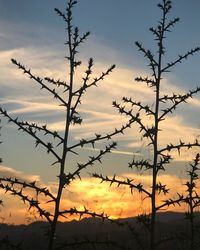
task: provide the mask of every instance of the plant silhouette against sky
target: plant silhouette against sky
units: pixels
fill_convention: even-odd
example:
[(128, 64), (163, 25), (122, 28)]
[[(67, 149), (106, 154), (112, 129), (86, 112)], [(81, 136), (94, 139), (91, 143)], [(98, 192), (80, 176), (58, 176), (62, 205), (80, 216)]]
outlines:
[[(182, 194), (178, 194), (177, 199), (170, 199), (166, 200), (161, 204), (157, 204), (157, 198), (160, 193), (165, 195), (169, 193), (169, 189), (165, 184), (158, 181), (159, 172), (166, 171), (166, 165), (170, 164), (172, 160), (171, 151), (177, 150), (179, 155), (182, 148), (189, 149), (193, 147), (199, 147), (200, 143), (197, 140), (191, 143), (186, 143), (181, 141), (176, 144), (169, 144), (163, 147), (160, 146), (159, 134), (162, 133), (160, 128), (162, 123), (164, 122), (169, 114), (173, 113), (180, 104), (184, 103), (195, 94), (200, 91), (200, 86), (195, 89), (184, 94), (179, 93), (170, 95), (168, 93), (164, 94), (161, 91), (162, 81), (166, 73), (169, 73), (173, 67), (189, 57), (200, 51), (200, 47), (194, 48), (182, 55), (180, 55), (174, 60), (166, 64), (163, 61), (166, 53), (166, 49), (164, 43), (166, 36), (172, 29), (179, 20), (179, 18), (175, 18), (172, 20), (168, 20), (168, 16), (171, 10), (171, 1), (167, 0), (163, 0), (158, 5), (161, 11), (162, 15), (156, 28), (152, 27), (149, 29), (152, 34), (157, 45), (156, 57), (150, 49), (146, 49), (139, 41), (135, 42), (135, 44), (138, 49), (144, 56), (151, 71), (151, 75), (146, 77), (140, 76), (134, 79), (135, 81), (141, 84), (146, 84), (152, 91), (154, 93), (153, 106), (141, 101), (135, 101), (134, 97), (123, 97), (123, 105), (114, 101), (113, 106), (118, 109), (119, 113), (128, 117), (138, 125), (143, 139), (147, 139), (147, 147), (152, 149), (151, 160), (143, 158), (137, 159), (135, 156), (129, 164), (129, 168), (133, 169), (137, 169), (141, 171), (146, 170), (151, 170), (151, 187), (144, 187), (142, 183), (137, 183), (133, 180), (129, 178), (125, 180), (118, 179), (114, 174), (113, 178), (95, 173), (93, 176), (111, 184), (116, 184), (119, 186), (128, 186), (133, 193), (134, 188), (145, 195), (145, 199), (149, 199), (151, 206), (151, 210), (149, 215), (140, 215), (139, 219), (145, 226), (148, 230), (150, 235), (149, 248), (151, 250), (155, 250), (158, 243), (156, 237), (156, 215), (158, 211), (171, 205), (180, 204), (184, 199)], [(152, 118), (153, 122), (147, 125), (143, 119), (147, 117)]]
[[(11, 60), (13, 64), (17, 66), (23, 73), (39, 85), (40, 89), (47, 92), (57, 101), (60, 106), (64, 107), (63, 118), (65, 121), (65, 126), (63, 134), (50, 130), (46, 124), (42, 125), (35, 123), (31, 123), (27, 121), (21, 121), (20, 118), (14, 118), (5, 110), (1, 106), (0, 111), (1, 115), (7, 118), (9, 122), (14, 124), (22, 131), (32, 137), (35, 141), (35, 147), (43, 147), (49, 155), (55, 159), (52, 165), (58, 169), (58, 187), (56, 195), (47, 188), (38, 186), (36, 181), (30, 183), (16, 178), (5, 177), (0, 177), (0, 187), (11, 194), (20, 198), (25, 203), (29, 205), (29, 209), (33, 208), (37, 210), (40, 216), (44, 218), (49, 222), (50, 228), (48, 233), (49, 237), (49, 243), (48, 250), (52, 250), (54, 245), (56, 228), (59, 218), (69, 215), (79, 215), (80, 219), (84, 215), (105, 219), (108, 216), (103, 213), (99, 214), (90, 211), (86, 208), (79, 210), (75, 208), (71, 208), (61, 209), (61, 205), (64, 188), (77, 178), (81, 179), (81, 171), (92, 166), (97, 162), (101, 162), (102, 157), (116, 147), (116, 142), (111, 142), (95, 155), (89, 156), (88, 160), (84, 163), (80, 163), (78, 158), (75, 169), (71, 170), (69, 163), (70, 155), (74, 155), (78, 157), (77, 149), (84, 148), (87, 144), (95, 148), (96, 143), (102, 141), (106, 142), (111, 140), (114, 135), (121, 133), (131, 125), (132, 121), (118, 129), (114, 129), (112, 132), (105, 135), (95, 134), (93, 138), (89, 139), (82, 139), (73, 144), (69, 141), (70, 129), (73, 126), (81, 126), (82, 119), (78, 109), (81, 103), (82, 99), (86, 92), (91, 87), (96, 87), (106, 76), (110, 74), (115, 67), (115, 64), (110, 67), (98, 77), (92, 78), (93, 65), (94, 63), (92, 58), (89, 59), (87, 68), (85, 72), (79, 87), (75, 86), (76, 69), (83, 63), (77, 59), (78, 48), (87, 38), (90, 34), (90, 32), (80, 35), (78, 27), (74, 27), (72, 23), (72, 10), (78, 1), (69, 0), (67, 4), (66, 12), (62, 12), (58, 9), (55, 9), (56, 13), (63, 19), (66, 25), (66, 45), (68, 49), (68, 54), (65, 59), (69, 62), (69, 78), (65, 81), (54, 79), (47, 77), (38, 77), (23, 65), (15, 59)], [(40, 202), (41, 195), (47, 198), (47, 202), (54, 205), (54, 211), (45, 210)], [(27, 189), (35, 192), (37, 198), (29, 196), (25, 192)]]
[[(97, 214), (96, 212), (90, 211), (85, 207), (81, 210), (74, 208), (62, 208), (62, 199), (65, 187), (69, 186), (75, 179), (81, 179), (81, 175), (82, 171), (96, 163), (101, 163), (102, 157), (113, 150), (117, 146), (116, 142), (110, 142), (104, 149), (98, 150), (96, 144), (100, 142), (109, 142), (113, 136), (122, 133), (133, 124), (138, 124), (142, 138), (146, 142), (147, 148), (152, 149), (151, 159), (146, 159), (144, 154), (144, 157), (138, 158), (134, 157), (129, 164), (129, 168), (141, 171), (147, 170), (151, 172), (151, 187), (145, 186), (141, 182), (136, 182), (130, 178), (123, 180), (115, 175), (111, 177), (95, 173), (92, 176), (106, 182), (120, 186), (125, 186), (129, 187), (134, 196), (134, 190), (136, 190), (144, 195), (151, 205), (150, 215), (143, 214), (138, 216), (138, 221), (142, 222), (149, 233), (149, 249), (153, 250), (157, 249), (160, 243), (157, 237), (156, 216), (161, 209), (184, 202), (188, 204), (190, 209), (191, 235), (191, 244), (193, 244), (193, 226), (194, 193), (195, 169), (199, 160), (198, 154), (192, 169), (189, 173), (191, 177), (190, 182), (186, 183), (188, 193), (188, 197), (178, 193), (176, 199), (170, 198), (158, 203), (157, 201), (160, 194), (168, 195), (170, 189), (165, 184), (158, 181), (159, 173), (167, 170), (166, 166), (171, 163), (172, 159), (171, 151), (176, 150), (179, 154), (183, 148), (189, 149), (200, 146), (199, 141), (189, 142), (180, 141), (176, 144), (169, 143), (168, 145), (162, 146), (160, 141), (161, 125), (171, 113), (173, 113), (180, 104), (184, 103), (200, 91), (200, 87), (183, 94), (170, 94), (162, 92), (162, 81), (166, 73), (169, 73), (173, 67), (189, 57), (200, 51), (199, 47), (194, 48), (182, 55), (180, 55), (173, 61), (166, 64), (165, 59), (166, 49), (164, 43), (166, 36), (172, 29), (179, 19), (168, 20), (168, 16), (171, 10), (171, 1), (167, 0), (163, 0), (158, 5), (161, 11), (162, 15), (158, 24), (155, 28), (150, 28), (150, 32), (153, 34), (157, 47), (156, 56), (151, 50), (147, 49), (139, 42), (134, 43), (138, 49), (144, 56), (148, 63), (152, 75), (146, 77), (140, 76), (134, 80), (140, 84), (144, 84), (151, 89), (154, 96), (152, 100), (153, 105), (147, 104), (140, 101), (135, 101), (134, 97), (123, 97), (123, 103), (118, 103), (113, 100), (113, 105), (120, 113), (128, 118), (128, 122), (124, 125), (110, 133), (103, 135), (99, 134), (95, 134), (93, 138), (87, 138), (81, 139), (74, 143), (70, 141), (71, 129), (72, 126), (80, 126), (82, 122), (81, 114), (79, 112), (79, 107), (84, 96), (90, 87), (95, 87), (108, 75), (113, 71), (116, 65), (113, 65), (97, 77), (93, 78), (93, 68), (94, 60), (90, 58), (79, 87), (75, 83), (76, 71), (82, 62), (77, 59), (78, 50), (80, 45), (87, 39), (90, 33), (80, 34), (78, 27), (74, 27), (72, 23), (72, 11), (77, 2), (73, 0), (69, 0), (65, 12), (55, 9), (56, 13), (63, 19), (66, 26), (66, 44), (68, 51), (66, 58), (69, 68), (69, 78), (65, 80), (59, 80), (47, 77), (36, 76), (32, 71), (15, 59), (11, 60), (14, 65), (37, 84), (39, 85), (40, 89), (45, 91), (52, 96), (55, 101), (62, 107), (65, 124), (63, 133), (49, 129), (47, 124), (41, 125), (35, 122), (24, 121), (17, 117), (14, 117), (2, 107), (0, 107), (0, 112), (2, 116), (7, 118), (9, 122), (17, 126), (18, 129), (32, 137), (36, 147), (45, 149), (48, 155), (54, 158), (52, 166), (58, 169), (57, 193), (53, 193), (46, 187), (41, 187), (36, 181), (28, 182), (17, 178), (5, 177), (0, 177), (0, 188), (13, 195), (19, 198), (32, 209), (33, 208), (37, 210), (39, 215), (49, 223), (48, 237), (49, 241), (47, 248), (49, 250), (61, 247), (56, 245), (56, 228), (59, 219), (67, 216), (78, 215), (81, 219), (84, 215), (106, 219), (110, 218), (104, 213)], [(78, 150), (88, 145), (99, 152), (87, 158), (89, 159), (84, 163), (79, 162), (79, 158)], [(42, 202), (41, 196), (44, 196), (48, 204), (53, 205), (53, 210), (46, 208)], [(73, 170), (69, 164), (72, 155), (78, 159)], [(148, 124), (144, 121), (146, 117), (152, 118)], [(27, 194), (27, 190), (31, 190), (34, 195)], [(134, 228), (129, 227), (136, 236)]]

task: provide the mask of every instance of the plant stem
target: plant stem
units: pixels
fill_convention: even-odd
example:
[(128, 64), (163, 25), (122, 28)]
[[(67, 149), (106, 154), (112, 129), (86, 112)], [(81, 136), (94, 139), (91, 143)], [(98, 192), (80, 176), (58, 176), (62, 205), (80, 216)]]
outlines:
[(71, 28), (71, 23), (69, 19), (68, 24), (68, 29), (67, 27), (68, 35), (68, 42), (70, 57), (70, 80), (68, 96), (68, 101), (66, 113), (65, 130), (65, 132), (63, 144), (63, 149), (61, 161), (60, 166), (59, 185), (57, 195), (54, 213), (54, 218), (53, 222), (51, 226), (51, 230), (48, 250), (52, 250), (53, 248), (54, 241), (55, 237), (55, 233), (58, 219), (60, 210), (60, 200), (61, 202), (62, 193), (65, 183), (63, 182), (65, 175), (65, 165), (67, 154), (67, 148), (69, 131), (71, 119), (71, 106), (72, 100), (73, 94), (72, 96), (73, 91), (74, 73), (74, 55), (72, 47)]
[(152, 190), (151, 207), (152, 211), (151, 212), (151, 222), (150, 243), (150, 248), (151, 250), (155, 250), (156, 232), (156, 204), (156, 191), (157, 177), (158, 171), (157, 171), (158, 151), (158, 142), (159, 122), (159, 108), (160, 100), (159, 102), (160, 96), (160, 85), (162, 77), (162, 63), (163, 47), (164, 31), (165, 27), (166, 13), (164, 9), (163, 11), (162, 24), (160, 37), (159, 42), (159, 54), (157, 72), (157, 76), (155, 80), (156, 84), (156, 95), (155, 116), (154, 122), (155, 126), (154, 147), (153, 169), (152, 184)]

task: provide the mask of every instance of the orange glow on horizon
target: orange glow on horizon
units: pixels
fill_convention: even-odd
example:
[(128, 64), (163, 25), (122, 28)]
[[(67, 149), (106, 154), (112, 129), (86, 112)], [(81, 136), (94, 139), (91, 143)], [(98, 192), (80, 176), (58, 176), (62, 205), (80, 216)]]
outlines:
[[(114, 184), (110, 187), (108, 183), (99, 183), (97, 179), (83, 178), (82, 181), (77, 180), (64, 190), (63, 197), (61, 204), (61, 210), (69, 209), (74, 207), (78, 210), (83, 211), (85, 206), (90, 211), (99, 214), (103, 213), (113, 219), (132, 217), (145, 213), (150, 214), (150, 200), (143, 195), (139, 194), (135, 189), (131, 195), (130, 188), (122, 186), (118, 187)], [(1, 208), (1, 218), (2, 222), (12, 224), (26, 224), (41, 219), (35, 210), (28, 211), (28, 206), (23, 204), (18, 198), (6, 194), (4, 197), (4, 207)], [(161, 175), (158, 181), (166, 184), (171, 191), (168, 195), (159, 194), (157, 202), (158, 206), (164, 200), (177, 197), (177, 192), (183, 194), (185, 190), (185, 186), (183, 185), (186, 181), (175, 176), (169, 175)], [(135, 183), (141, 182), (144, 187), (150, 187), (151, 176), (140, 176), (132, 174), (133, 175), (128, 174), (127, 177), (134, 180)], [(53, 203), (46, 203), (46, 200), (39, 196), (40, 204), (45, 210), (53, 211)], [(185, 212), (188, 208), (184, 205), (180, 206), (172, 206), (165, 210), (161, 210), (161, 212), (166, 211), (174, 211)], [(74, 216), (61, 217), (60, 221), (80, 220), (80, 215), (72, 215)], [(50, 183), (50, 189), (55, 191), (55, 183)], [(29, 190), (29, 196), (33, 195)]]

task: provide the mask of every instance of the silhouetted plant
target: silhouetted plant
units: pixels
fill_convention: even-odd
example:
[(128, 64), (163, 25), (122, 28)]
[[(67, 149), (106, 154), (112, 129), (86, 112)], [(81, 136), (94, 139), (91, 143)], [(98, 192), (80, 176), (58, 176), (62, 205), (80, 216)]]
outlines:
[(198, 193), (197, 186), (197, 180), (199, 180), (199, 177), (197, 171), (200, 169), (198, 168), (200, 161), (200, 154), (198, 153), (195, 158), (193, 162), (193, 163), (190, 164), (190, 170), (186, 171), (188, 172), (189, 179), (185, 184), (187, 188), (186, 193), (187, 191), (187, 194), (184, 200), (184, 201), (188, 206), (188, 211), (186, 214), (186, 219), (189, 220), (190, 226), (190, 249), (192, 250), (197, 249), (197, 246), (195, 244), (195, 218), (197, 215), (196, 216), (195, 211), (200, 205), (200, 197)]
[[(23, 132), (31, 136), (35, 141), (35, 147), (41, 146), (46, 150), (49, 155), (53, 156), (55, 160), (52, 165), (58, 165), (58, 189), (55, 195), (46, 187), (38, 186), (37, 182), (29, 182), (10, 177), (0, 178), (0, 187), (6, 191), (19, 198), (25, 203), (29, 205), (29, 209), (33, 208), (37, 210), (40, 216), (46, 219), (50, 224), (48, 250), (52, 250), (54, 245), (56, 226), (59, 218), (68, 215), (79, 215), (80, 217), (87, 215), (104, 219), (109, 218), (105, 213), (99, 214), (90, 211), (86, 208), (79, 210), (75, 208), (60, 209), (61, 201), (64, 188), (77, 178), (81, 179), (80, 175), (82, 170), (86, 169), (87, 167), (92, 166), (97, 162), (101, 162), (102, 157), (116, 147), (116, 143), (112, 142), (103, 149), (99, 151), (97, 155), (89, 156), (87, 163), (81, 163), (77, 162), (75, 171), (70, 172), (70, 167), (65, 165), (69, 162), (70, 154), (78, 155), (76, 150), (90, 144), (94, 149), (97, 142), (110, 140), (116, 134), (121, 133), (133, 123), (132, 119), (125, 125), (109, 134), (104, 135), (96, 134), (92, 139), (82, 139), (71, 146), (69, 141), (70, 129), (72, 125), (81, 125), (82, 119), (78, 111), (83, 96), (89, 88), (95, 86), (108, 75), (109, 75), (115, 67), (114, 64), (98, 77), (91, 79), (93, 67), (93, 58), (89, 59), (85, 75), (82, 79), (82, 86), (77, 88), (74, 85), (74, 78), (76, 74), (76, 69), (81, 65), (81, 61), (76, 59), (79, 45), (84, 42), (90, 33), (88, 32), (82, 35), (79, 34), (79, 28), (72, 25), (72, 9), (77, 2), (73, 0), (69, 0), (67, 5), (66, 14), (55, 8), (56, 13), (63, 18), (66, 25), (67, 35), (67, 39), (66, 43), (69, 53), (66, 57), (69, 63), (69, 79), (66, 81), (57, 80), (47, 77), (42, 78), (37, 76), (15, 59), (11, 60), (13, 64), (17, 66), (23, 73), (33, 80), (44, 90), (51, 94), (58, 103), (65, 108), (64, 116), (65, 124), (64, 135), (60, 134), (56, 131), (52, 131), (46, 124), (42, 126), (35, 123), (31, 123), (27, 121), (21, 121), (18, 117), (14, 118), (5, 110), (1, 106), (0, 111), (1, 115), (7, 118), (9, 122), (14, 124)], [(48, 201), (54, 204), (54, 211), (46, 210), (39, 201), (42, 194)], [(26, 193), (26, 190), (31, 190), (38, 196), (33, 198)], [(57, 91), (59, 89), (63, 90), (61, 94)], [(53, 141), (48, 141), (51, 136)]]
[[(139, 42), (134, 43), (148, 61), (148, 65), (152, 73), (150, 77), (144, 77), (142, 76), (135, 78), (135, 82), (144, 83), (148, 86), (147, 87), (153, 90), (155, 94), (153, 107), (144, 103), (136, 101), (131, 97), (123, 97), (123, 104), (120, 104), (115, 101), (113, 102), (113, 106), (118, 109), (119, 113), (130, 118), (130, 121), (138, 124), (143, 139), (147, 139), (148, 142), (147, 147), (152, 147), (153, 151), (150, 160), (145, 158), (141, 159), (133, 158), (132, 162), (129, 163), (129, 168), (134, 169), (151, 171), (152, 181), (151, 187), (144, 187), (142, 183), (136, 183), (129, 178), (125, 180), (118, 179), (114, 174), (113, 178), (95, 173), (93, 177), (98, 178), (103, 182), (109, 182), (111, 186), (113, 184), (128, 186), (132, 192), (136, 189), (139, 193), (143, 193), (148, 200), (149, 198), (151, 205), (151, 211), (150, 215), (142, 215), (138, 217), (139, 221), (143, 223), (148, 230), (150, 235), (150, 242), (149, 247), (151, 250), (155, 250), (158, 243), (156, 240), (156, 215), (159, 210), (168, 206), (177, 204), (180, 205), (184, 198), (183, 195), (178, 194), (177, 199), (167, 199), (161, 204), (156, 204), (156, 199), (159, 194), (168, 194), (169, 188), (164, 184), (158, 181), (157, 177), (160, 172), (165, 170), (167, 164), (171, 163), (172, 157), (170, 153), (173, 150), (177, 150), (180, 154), (180, 150), (184, 148), (189, 149), (200, 145), (199, 141), (197, 140), (192, 143), (186, 143), (181, 141), (176, 144), (171, 143), (162, 148), (160, 145), (159, 135), (160, 131), (160, 124), (166, 119), (167, 115), (173, 113), (180, 104), (184, 103), (195, 94), (200, 91), (200, 86), (195, 89), (184, 94), (179, 93), (170, 95), (161, 93), (161, 85), (164, 74), (169, 72), (172, 68), (197, 52), (200, 51), (199, 47), (192, 49), (183, 55), (179, 55), (178, 58), (171, 62), (166, 64), (163, 63), (163, 59), (166, 51), (164, 43), (167, 34), (179, 20), (179, 17), (168, 21), (168, 15), (171, 9), (171, 1), (167, 0), (163, 0), (158, 5), (162, 12), (162, 16), (158, 23), (158, 26), (154, 28), (150, 28), (150, 31), (153, 35), (157, 44), (157, 58), (151, 50), (147, 49)], [(146, 116), (153, 118), (152, 124), (148, 125), (145, 124), (144, 119)], [(136, 114), (134, 109), (137, 109)]]

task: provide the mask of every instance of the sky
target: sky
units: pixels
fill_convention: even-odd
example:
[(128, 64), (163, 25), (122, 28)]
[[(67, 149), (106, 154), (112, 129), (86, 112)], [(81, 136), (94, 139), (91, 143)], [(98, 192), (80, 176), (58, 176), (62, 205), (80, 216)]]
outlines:
[[(157, 25), (160, 16), (160, 12), (156, 5), (159, 1), (135, 0), (120, 1), (116, 0), (79, 0), (73, 12), (73, 23), (79, 27), (82, 34), (90, 30), (91, 34), (85, 43), (80, 47), (78, 56), (82, 61), (82, 65), (77, 73), (76, 84), (80, 81), (86, 68), (88, 58), (94, 58), (94, 76), (100, 74), (113, 64), (116, 64), (116, 69), (100, 83), (99, 87), (91, 89), (86, 95), (80, 108), (84, 121), (82, 127), (73, 127), (70, 136), (72, 142), (84, 138), (89, 138), (96, 133), (108, 133), (119, 127), (126, 122), (126, 118), (120, 115), (112, 106), (113, 99), (121, 102), (122, 96), (131, 97), (135, 100), (153, 105), (152, 96), (152, 90), (135, 83), (134, 78), (138, 76), (145, 76), (150, 73), (145, 59), (135, 46), (135, 41), (141, 41), (146, 48), (150, 48), (156, 53), (155, 42), (148, 28)], [(67, 66), (65, 58), (67, 53), (64, 21), (55, 13), (54, 8), (65, 9), (66, 1), (62, 0), (24, 1), (0, 0), (0, 103), (10, 114), (23, 120), (34, 121), (40, 124), (46, 124), (52, 129), (63, 133), (63, 110), (44, 92), (40, 91), (39, 86), (31, 81), (11, 64), (10, 59), (15, 58), (38, 75), (58, 78), (66, 80), (68, 76)], [(117, 149), (103, 160), (103, 166), (97, 165), (83, 173), (83, 180), (81, 184), (76, 183), (70, 187), (71, 198), (66, 198), (66, 202), (76, 202), (80, 196), (84, 204), (90, 200), (94, 200), (97, 193), (101, 196), (96, 203), (105, 198), (106, 202), (101, 203), (97, 209), (109, 210), (110, 205), (109, 201), (116, 200), (116, 193), (110, 189), (109, 197), (106, 185), (99, 187), (94, 180), (88, 179), (88, 173), (95, 171), (111, 176), (115, 173), (121, 177), (132, 176), (135, 180), (137, 172), (132, 172), (127, 167), (133, 156), (142, 156), (149, 157), (151, 150), (146, 150), (147, 141), (141, 139), (137, 125), (113, 139), (119, 143)], [(52, 160), (41, 147), (35, 149), (33, 140), (16, 129), (13, 125), (9, 124), (3, 119), (1, 154), (3, 161), (0, 171), (4, 176), (12, 176), (16, 175), (25, 180), (36, 180), (53, 189), (57, 179), (58, 171), (57, 167), (50, 167)], [(199, 20), (200, 1), (177, 0), (173, 2), (173, 8), (169, 18), (179, 17), (180, 21), (166, 39), (167, 52), (165, 62), (170, 62), (176, 59), (178, 54), (183, 54), (192, 48), (200, 45)], [(199, 116), (200, 100), (198, 95), (186, 105), (183, 105), (163, 123), (163, 131), (160, 135), (160, 145), (162, 146), (172, 142), (176, 143), (181, 139), (187, 142), (192, 141), (200, 135), (200, 123)], [(197, 54), (173, 69), (163, 80), (162, 93), (185, 93), (189, 89), (195, 89), (199, 84), (200, 75), (199, 70), (200, 54)], [(174, 161), (161, 178), (165, 179), (170, 184), (181, 177), (183, 183), (185, 176), (185, 165), (194, 158), (194, 152), (186, 151), (180, 156), (173, 154)], [(130, 207), (131, 195), (124, 197), (125, 190), (120, 190), (121, 197), (112, 210), (113, 217), (131, 215)], [(90, 147), (80, 151), (79, 161), (84, 161), (88, 155), (95, 154)], [(87, 185), (93, 185), (93, 194), (86, 195)], [(7, 202), (8, 211), (12, 211), (13, 203), (11, 197)], [(69, 158), (69, 166), (73, 165), (77, 159)], [(24, 212), (23, 203), (19, 210), (19, 214)], [(144, 172), (145, 178), (149, 178), (149, 172)], [(19, 220), (15, 223), (22, 222), (22, 215)], [(127, 207), (122, 213), (121, 207)], [(8, 221), (14, 222), (12, 216)], [(76, 192), (80, 193), (76, 198)]]

